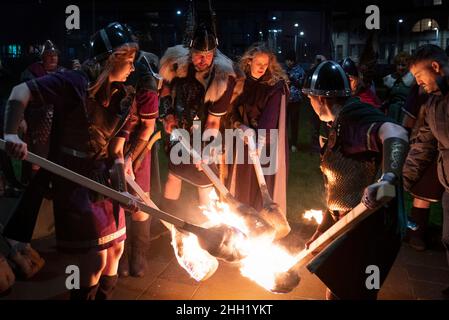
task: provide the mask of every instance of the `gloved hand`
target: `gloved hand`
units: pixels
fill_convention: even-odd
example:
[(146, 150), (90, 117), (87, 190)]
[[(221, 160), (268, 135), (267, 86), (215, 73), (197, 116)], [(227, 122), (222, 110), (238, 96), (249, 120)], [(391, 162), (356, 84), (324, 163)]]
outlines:
[(389, 184), (392, 184), (388, 181), (380, 181), (378, 182), (373, 184), (364, 189), (364, 193), (362, 197), (362, 201), (361, 202), (369, 209), (374, 209), (381, 205), (382, 203), (378, 201), (377, 200), (377, 195), (378, 189), (382, 186)]
[(6, 145), (5, 150), (8, 155), (16, 159), (24, 160), (27, 156), (27, 144), (19, 138), (17, 134), (5, 134), (4, 137), (5, 142), (6, 140)]

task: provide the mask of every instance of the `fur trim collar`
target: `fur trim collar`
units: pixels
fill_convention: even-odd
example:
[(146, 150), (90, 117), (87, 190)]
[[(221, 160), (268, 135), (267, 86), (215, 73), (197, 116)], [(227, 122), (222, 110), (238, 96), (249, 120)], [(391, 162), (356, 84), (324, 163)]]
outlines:
[[(205, 102), (216, 102), (222, 97), (227, 88), (229, 77), (238, 78), (237, 74), (234, 69), (234, 65), (232, 61), (218, 50), (217, 50), (214, 58), (213, 67), (213, 78), (206, 92)], [(187, 77), (189, 66), (191, 62), (190, 55), (190, 51), (185, 47), (181, 45), (179, 45), (169, 48), (168, 48), (161, 60), (160, 74), (164, 79), (166, 81), (170, 83), (176, 78), (183, 78)]]
[[(402, 82), (406, 85), (404, 86), (410, 87), (414, 84), (415, 80), (413, 76), (409, 71), (407, 74), (405, 74), (402, 78)], [(385, 86), (386, 86), (391, 89), (394, 85), (397, 80), (398, 79), (394, 77), (390, 74), (383, 79), (384, 81)]]

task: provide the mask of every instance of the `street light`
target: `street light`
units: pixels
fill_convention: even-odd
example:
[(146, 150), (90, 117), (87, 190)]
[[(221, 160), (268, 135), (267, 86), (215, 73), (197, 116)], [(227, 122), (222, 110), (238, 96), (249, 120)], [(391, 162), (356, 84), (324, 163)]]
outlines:
[(277, 20), (277, 18), (278, 17), (274, 16), (272, 18), (273, 21)]
[(300, 34), (300, 36), (304, 36), (305, 32), (304, 34), (304, 31), (301, 31)]
[(182, 13), (182, 11), (181, 10), (177, 10), (176, 13), (177, 15), (181, 15)]
[(404, 21), (403, 19), (399, 19), (398, 21), (401, 25)]
[(297, 53), (298, 41), (298, 30), (299, 24), (297, 23), (294, 24), (295, 29), (294, 46), (295, 55)]
[(439, 40), (439, 30), (436, 26), (434, 29), (436, 32), (436, 45), (439, 45), (439, 42), (438, 44)]

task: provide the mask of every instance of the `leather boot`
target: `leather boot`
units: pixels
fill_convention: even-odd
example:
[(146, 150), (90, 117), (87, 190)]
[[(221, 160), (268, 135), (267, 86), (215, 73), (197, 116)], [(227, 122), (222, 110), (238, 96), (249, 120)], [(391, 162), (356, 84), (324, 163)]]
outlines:
[(418, 228), (416, 231), (410, 230), (409, 235), (409, 245), (417, 251), (422, 251), (426, 250), (425, 238), (428, 222), (430, 212), (430, 208), (420, 208), (412, 207), (411, 212), (411, 217), (413, 221), (417, 224)]
[(80, 289), (74, 289), (70, 290), (70, 300), (86, 301), (87, 300), (95, 300), (98, 288), (99, 288), (99, 283), (95, 285), (90, 287), (80, 287)]
[(124, 246), (124, 250), (119, 262), (118, 271), (119, 278), (120, 277), (128, 277), (129, 275), (129, 261), (131, 254), (131, 239), (130, 241), (131, 235), (131, 214), (127, 215), (126, 216), (127, 238), (125, 241)]
[(112, 297), (113, 292), (116, 286), (118, 279), (118, 275), (110, 276), (103, 275), (100, 277), (98, 290), (95, 297), (95, 300), (110, 300)]
[(131, 226), (131, 250), (130, 271), (131, 275), (135, 277), (144, 277), (147, 264), (146, 254), (148, 250), (150, 242), (150, 225), (151, 217), (145, 221), (132, 221)]

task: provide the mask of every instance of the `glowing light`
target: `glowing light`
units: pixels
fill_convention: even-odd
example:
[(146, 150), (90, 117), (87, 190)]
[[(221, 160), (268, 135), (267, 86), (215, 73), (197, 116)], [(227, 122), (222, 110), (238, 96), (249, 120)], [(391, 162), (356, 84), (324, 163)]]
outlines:
[(304, 213), (304, 218), (310, 221), (315, 220), (317, 224), (321, 224), (323, 219), (323, 212), (320, 210), (315, 210), (311, 209), (313, 210), (309, 210)]

